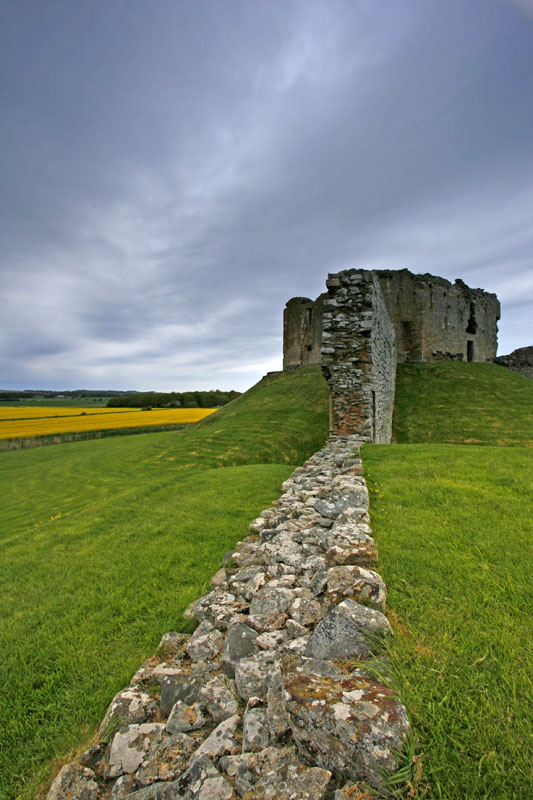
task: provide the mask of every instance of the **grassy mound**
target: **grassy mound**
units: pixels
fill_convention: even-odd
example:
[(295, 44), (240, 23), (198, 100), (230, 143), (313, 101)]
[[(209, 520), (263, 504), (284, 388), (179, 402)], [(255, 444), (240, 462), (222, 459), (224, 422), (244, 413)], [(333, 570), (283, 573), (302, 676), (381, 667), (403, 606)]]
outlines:
[(96, 440), (0, 454), (0, 564), (0, 638), (2, 642), (0, 710), (0, 798), (40, 797), (51, 775), (52, 761), (85, 744), (115, 692), (125, 686), (140, 663), (153, 652), (161, 635), (168, 630), (187, 630), (181, 613), (205, 588), (225, 552), (246, 534), (250, 520), (278, 496), (280, 484), (296, 466), (325, 442), (328, 429), (328, 391), (319, 369), (310, 369), (269, 377), (228, 406), (196, 426), (181, 431)]
[(533, 444), (533, 381), (491, 364), (440, 363), (423, 365), (404, 365), (398, 368), (394, 426), (396, 441), (419, 443), (389, 447), (365, 445), (363, 455), (370, 495), (372, 524), (381, 559), (380, 571), (387, 584), (389, 615), (395, 631), (395, 651), (401, 695), (412, 719), (422, 755), (423, 773), (416, 797), (452, 800), (496, 798), (528, 798), (533, 796), (533, 778), (531, 774), (533, 727), (528, 708), (533, 692), (530, 667), (533, 656), (531, 629), (533, 602), (530, 577), (533, 561), (531, 539), (533, 454), (530, 449)]
[(435, 445), (403, 445), (388, 447), (371, 445), (364, 448), (363, 455), (371, 499), (371, 519), (381, 559), (380, 571), (388, 587), (389, 617), (395, 631), (395, 655), (400, 675), (400, 694), (410, 714), (423, 756), (423, 779), (415, 797), (452, 800), (495, 798), (529, 799), (533, 794), (533, 722), (529, 711), (533, 690), (530, 664), (533, 660), (531, 571), (533, 560), (531, 535), (533, 454), (529, 450), (517, 448)]
[(432, 364), (398, 365), (396, 396), (393, 424), (394, 440), (399, 443), (434, 442), (441, 443), (533, 446), (533, 381), (496, 364), (441, 362)]

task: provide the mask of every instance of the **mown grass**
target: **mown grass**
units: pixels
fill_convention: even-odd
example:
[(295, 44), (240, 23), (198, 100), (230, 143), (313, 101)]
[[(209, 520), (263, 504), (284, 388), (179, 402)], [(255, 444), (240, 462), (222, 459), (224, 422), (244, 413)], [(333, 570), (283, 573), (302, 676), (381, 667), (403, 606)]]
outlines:
[(223, 554), (245, 535), (251, 519), (279, 495), (279, 485), (292, 469), (323, 444), (328, 432), (327, 389), (319, 370), (305, 370), (269, 378), (195, 427), (180, 431), (92, 441), (0, 454), (0, 512), (3, 518), (0, 539), (0, 686), (0, 753), (0, 798), (39, 797), (51, 776), (52, 761), (83, 745), (101, 718), (109, 701), (128, 681), (139, 664), (153, 652), (162, 633), (170, 629), (187, 630), (181, 615), (185, 607), (205, 589)]
[[(35, 798), (37, 781), (50, 779), (50, 761), (81, 745), (102, 716), (107, 703), (169, 628), (186, 629), (180, 615), (185, 605), (199, 595), (219, 563), (221, 554), (245, 534), (248, 521), (277, 495), (280, 481), (324, 442), (328, 428), (327, 387), (316, 369), (270, 377), (211, 417), (184, 431), (86, 442), (0, 455), (0, 509), (2, 516), (0, 614), (2, 701), (0, 797), (10, 800), (25, 788), (23, 798)], [(372, 520), (381, 558), (380, 569), (388, 585), (390, 617), (396, 632), (394, 655), (402, 694), (419, 738), (424, 772), (416, 797), (432, 800), (524, 800), (532, 796), (531, 719), (526, 709), (531, 700), (531, 479), (532, 469), (531, 382), (490, 364), (440, 364), (402, 367), (398, 374), (395, 435), (418, 444), (393, 446), (365, 446), (363, 456), (371, 493)], [(468, 446), (434, 443), (447, 436)]]
[(449, 800), (527, 799), (533, 796), (533, 757), (532, 678), (533, 646), (532, 537), (533, 499), (531, 488), (533, 454), (528, 448), (419, 444), (388, 447), (365, 444), (363, 456), (371, 500), (372, 525), (380, 553), (380, 571), (387, 584), (389, 616), (395, 630), (394, 658), (400, 694), (409, 711), (423, 756), (423, 775), (416, 797)]
[(498, 365), (481, 363), (440, 362), (432, 364), (399, 365), (397, 372), (396, 397), (393, 423), (394, 441), (401, 443), (432, 442), (439, 443), (505, 445), (533, 447), (533, 381)]

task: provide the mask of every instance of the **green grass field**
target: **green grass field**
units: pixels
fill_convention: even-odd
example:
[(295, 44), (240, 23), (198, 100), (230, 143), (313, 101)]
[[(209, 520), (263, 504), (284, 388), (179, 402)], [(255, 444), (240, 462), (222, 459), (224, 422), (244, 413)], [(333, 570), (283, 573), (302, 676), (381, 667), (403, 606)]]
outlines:
[(395, 634), (395, 660), (400, 678), (398, 687), (420, 741), (418, 751), (423, 754), (423, 776), (417, 797), (446, 800), (527, 799), (533, 796), (533, 719), (531, 714), (533, 646), (532, 539), (533, 499), (531, 488), (533, 453), (525, 448), (437, 445), (422, 445), (364, 446), (363, 457), (371, 498), (372, 524), (380, 555), (380, 571), (389, 589), (388, 607)]
[(398, 365), (393, 429), (394, 441), (400, 443), (443, 443), (533, 447), (533, 381), (498, 365), (486, 363), (439, 362), (432, 364)]
[[(0, 455), (0, 507), (3, 521), (0, 543), (0, 622), (1, 656), (0, 798), (40, 798), (55, 765), (88, 740), (114, 693), (124, 685), (167, 629), (187, 630), (180, 614), (185, 606), (204, 591), (224, 552), (245, 535), (249, 521), (278, 495), (280, 482), (327, 438), (328, 390), (317, 369), (269, 377), (219, 412), (187, 430), (60, 445)], [(371, 493), (371, 514), (381, 559), (380, 569), (389, 587), (389, 613), (396, 632), (395, 659), (400, 691), (418, 734), (424, 772), (415, 796), (429, 800), (525, 800), (533, 795), (530, 716), (531, 680), (526, 669), (531, 662), (531, 477), (532, 473), (531, 382), (501, 368), (482, 364), (436, 364), (399, 369), (394, 433), (402, 446), (364, 446), (364, 462)], [(445, 444), (447, 435), (468, 446)]]
[(190, 430), (90, 441), (0, 454), (0, 506), (3, 526), (0, 541), (0, 624), (1, 655), (0, 798), (10, 800), (19, 796), (36, 797), (38, 783), (49, 780), (54, 761), (87, 741), (113, 695), (127, 683), (140, 663), (152, 654), (161, 635), (169, 629), (188, 630), (181, 612), (205, 590), (224, 553), (246, 534), (249, 522), (278, 496), (280, 484), (296, 466), (323, 444), (328, 431), (327, 388), (318, 370), (308, 370), (264, 380), (247, 394)]

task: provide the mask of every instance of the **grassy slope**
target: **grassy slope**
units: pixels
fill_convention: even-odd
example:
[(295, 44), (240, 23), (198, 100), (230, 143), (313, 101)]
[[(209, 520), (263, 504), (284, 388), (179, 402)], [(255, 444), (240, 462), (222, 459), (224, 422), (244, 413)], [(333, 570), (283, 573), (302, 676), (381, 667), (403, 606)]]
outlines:
[[(370, 487), (372, 523), (381, 556), (381, 572), (389, 588), (389, 611), (395, 630), (401, 695), (411, 714), (424, 756), (424, 777), (417, 796), (447, 800), (524, 799), (533, 797), (531, 708), (532, 610), (531, 574), (533, 566), (531, 538), (533, 453), (527, 448), (494, 446), (501, 443), (532, 447), (531, 400), (533, 382), (492, 365), (454, 363), (403, 367), (398, 374), (395, 432), (398, 439), (419, 443), (392, 447), (364, 446), (365, 473)], [(438, 441), (470, 442), (476, 438), (478, 446), (433, 444)]]
[(328, 429), (327, 388), (318, 370), (304, 370), (267, 379), (199, 425), (182, 431), (76, 443), (0, 455), (0, 512), (3, 518), (0, 545), (0, 623), (1, 657), (0, 798), (14, 799), (26, 785), (25, 797), (34, 797), (36, 783), (50, 776), (50, 760), (81, 744), (100, 719), (112, 695), (126, 684), (140, 662), (152, 653), (163, 631), (186, 628), (180, 614), (188, 603), (200, 594), (220, 562), (221, 555), (246, 533), (248, 522), (279, 494), (279, 485), (292, 469), (323, 444)]
[(395, 409), (393, 425), (395, 441), (400, 443), (441, 442), (468, 444), (533, 446), (533, 381), (496, 364), (441, 362), (435, 364), (413, 365), (398, 365)]

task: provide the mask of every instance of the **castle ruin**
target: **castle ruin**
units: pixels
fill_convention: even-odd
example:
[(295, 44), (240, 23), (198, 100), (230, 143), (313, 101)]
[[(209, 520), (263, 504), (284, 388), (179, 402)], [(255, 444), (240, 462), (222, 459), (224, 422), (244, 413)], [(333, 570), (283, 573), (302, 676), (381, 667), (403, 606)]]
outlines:
[(330, 386), (332, 432), (340, 434), (360, 434), (379, 444), (391, 441), (396, 363), (418, 363), (445, 360), (483, 362), (494, 362), (497, 349), (497, 322), (500, 317), (500, 304), (495, 294), (469, 288), (461, 279), (451, 283), (445, 279), (427, 274), (417, 275), (405, 270), (374, 270), (352, 269), (329, 275), (326, 283), (328, 290), (314, 301), (300, 297), (289, 300), (284, 311), (283, 369), (287, 370), (305, 366), (320, 365)]

